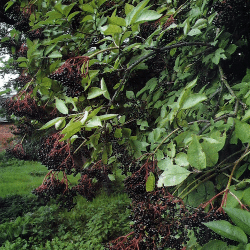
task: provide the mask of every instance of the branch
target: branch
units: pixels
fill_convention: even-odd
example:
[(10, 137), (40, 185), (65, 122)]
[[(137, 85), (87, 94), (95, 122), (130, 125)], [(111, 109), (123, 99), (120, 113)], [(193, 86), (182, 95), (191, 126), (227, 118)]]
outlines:
[(115, 99), (127, 81), (128, 80), (127, 77), (132, 69), (140, 63), (146, 60), (160, 52), (163, 52), (169, 50), (173, 48), (177, 48), (185, 46), (200, 46), (215, 47), (209, 43), (197, 42), (181, 42), (183, 43), (179, 43), (167, 46), (162, 48), (150, 47), (144, 48), (148, 50), (154, 50), (148, 54), (143, 56), (135, 62), (128, 67), (125, 71), (125, 73), (120, 85), (116, 91), (114, 95), (110, 101), (108, 106), (111, 106), (113, 103)]

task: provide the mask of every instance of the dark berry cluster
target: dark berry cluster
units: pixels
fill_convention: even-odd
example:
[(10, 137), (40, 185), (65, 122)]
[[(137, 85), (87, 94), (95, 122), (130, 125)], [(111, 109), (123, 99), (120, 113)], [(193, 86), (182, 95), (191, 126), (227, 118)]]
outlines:
[(17, 53), (17, 56), (20, 57), (27, 57), (27, 54), (28, 48), (26, 43), (23, 43)]
[(62, 207), (67, 208), (69, 212), (75, 205), (74, 198), (77, 194), (72, 190), (70, 189), (68, 185), (68, 181), (66, 176), (64, 172), (62, 180), (59, 179), (57, 174), (53, 173), (55, 172), (50, 171), (46, 176), (41, 186), (32, 191), (32, 193), (43, 199), (46, 202), (50, 201), (51, 199), (56, 200), (58, 204)]
[(165, 249), (165, 248), (178, 250), (183, 249), (188, 239), (187, 233), (184, 226), (181, 221), (185, 208), (181, 200), (172, 196), (164, 189), (162, 188), (147, 194), (146, 198), (142, 201), (139, 202), (134, 199), (131, 205), (131, 215), (130, 217), (133, 222), (131, 227), (134, 231), (125, 236), (117, 238), (117, 239), (109, 243), (108, 247), (115, 250), (122, 249), (139, 249), (152, 250)]
[(144, 101), (136, 99), (131, 99), (126, 103), (125, 108), (127, 108), (127, 114), (129, 114), (130, 115), (126, 118), (129, 120), (130, 119), (140, 119), (147, 120), (148, 116), (148, 113), (146, 109), (146, 105), (147, 105), (146, 101)]
[(239, 32), (243, 34), (248, 34), (250, 18), (250, 2), (247, 0), (226, 0), (224, 1), (216, 1), (214, 5), (213, 4), (213, 9), (218, 13), (216, 17), (213, 22), (217, 27), (225, 27), (227, 31), (231, 33), (235, 32)]
[(82, 95), (84, 91), (84, 89), (81, 84), (81, 81), (82, 77), (87, 77), (88, 73), (88, 68), (89, 58), (85, 56), (80, 56), (78, 57), (74, 57), (66, 60), (64, 64), (58, 69), (56, 71), (49, 75), (49, 78), (59, 81), (63, 86), (67, 87), (67, 91), (66, 92), (67, 96), (75, 97), (78, 96)]
[(141, 168), (135, 172), (130, 176), (127, 177), (124, 181), (125, 188), (130, 198), (138, 202), (141, 201), (145, 200), (146, 195), (147, 197), (146, 186), (146, 182), (150, 172), (154, 172), (155, 170), (155, 163), (153, 162), (146, 162), (143, 166), (139, 167)]
[[(188, 229), (192, 229), (194, 232), (197, 239), (197, 241), (200, 245), (204, 245), (205, 244), (211, 240), (215, 239), (224, 240), (221, 236), (217, 234), (202, 223), (217, 220), (230, 220), (228, 216), (221, 210), (223, 209), (212, 209), (208, 212), (205, 212), (204, 209), (200, 208), (194, 211), (188, 215), (184, 220), (183, 218), (183, 222), (187, 227)], [(226, 240), (229, 242), (227, 243), (234, 243), (231, 241)]]
[(15, 29), (20, 30), (18, 31), (28, 32), (26, 31), (30, 30), (29, 20), (30, 16), (34, 10), (33, 6), (31, 5), (29, 5), (27, 6), (21, 10), (17, 20), (15, 24), (14, 25)]
[(28, 136), (32, 135), (32, 133), (34, 129), (33, 125), (32, 124), (28, 122), (23, 122), (25, 123), (19, 123), (16, 127), (14, 131), (13, 129), (12, 133), (15, 135), (28, 135)]
[(16, 79), (15, 80), (15, 84), (14, 82), (15, 87), (19, 87), (21, 88), (25, 86), (26, 84), (32, 80), (31, 76), (24, 73), (23, 73)]
[(38, 29), (36, 30), (32, 30), (28, 32), (27, 33), (28, 38), (31, 40), (39, 39), (43, 39), (44, 37), (42, 30), (43, 29)]
[[(79, 183), (77, 186), (73, 187), (73, 191), (74, 190), (82, 196), (86, 198), (87, 200), (92, 201), (95, 196), (96, 196), (96, 192), (101, 188), (105, 188), (109, 192), (111, 189), (111, 182), (108, 175), (113, 173), (112, 172), (111, 170), (108, 166), (104, 165), (103, 165), (101, 161), (100, 161), (87, 168), (82, 170), (81, 175), (81, 180), (80, 178)], [(96, 180), (95, 182), (93, 181)]]
[(66, 171), (67, 174), (71, 174), (73, 170), (73, 169), (77, 170), (77, 166), (74, 161), (73, 155), (71, 151), (71, 148), (69, 143), (64, 141), (60, 141), (63, 137), (63, 135), (59, 133), (55, 133), (51, 135), (44, 139), (40, 149), (38, 153), (38, 157), (41, 161), (43, 165), (47, 166), (49, 170), (50, 169), (56, 171)]
[(12, 148), (7, 149), (6, 152), (9, 155), (13, 156), (18, 159), (25, 160), (29, 159), (28, 158), (28, 157), (23, 147), (22, 143), (19, 143), (17, 144)]
[(5, 101), (4, 106), (8, 115), (14, 114), (15, 116), (20, 117), (27, 117), (31, 119), (35, 119), (38, 120), (43, 119), (43, 118), (46, 114), (46, 112), (44, 108), (40, 106), (37, 105), (37, 101), (33, 96), (32, 98), (33, 92), (32, 88), (27, 89), (29, 90), (24, 90), (19, 93), (15, 96), (11, 97)]

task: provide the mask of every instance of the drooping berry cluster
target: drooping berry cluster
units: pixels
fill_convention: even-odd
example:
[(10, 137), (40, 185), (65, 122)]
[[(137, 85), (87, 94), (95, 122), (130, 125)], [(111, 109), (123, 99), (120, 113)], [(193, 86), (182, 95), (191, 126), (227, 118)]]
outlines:
[[(180, 222), (185, 208), (181, 200), (171, 195), (163, 188), (161, 188), (146, 195), (144, 200), (139, 202), (134, 199), (131, 205), (131, 215), (130, 217), (133, 222), (131, 227), (134, 231), (125, 236), (120, 237), (109, 243), (108, 247), (113, 250), (124, 249), (139, 249), (152, 250), (165, 249), (164, 247), (177, 250), (184, 249), (185, 244), (188, 239), (184, 225)], [(177, 208), (182, 208), (177, 210)]]
[(34, 129), (34, 128), (32, 124), (28, 122), (23, 122), (25, 123), (20, 123), (16, 126), (15, 130), (14, 130), (11, 132), (15, 135), (26, 135), (30, 136), (32, 133)]
[(23, 160), (27, 160), (28, 158), (28, 156), (25, 151), (23, 147), (22, 143), (20, 143), (16, 144), (13, 148), (10, 148), (6, 150), (7, 154), (8, 154), (15, 157), (15, 158)]
[(20, 92), (16, 95), (6, 100), (7, 101), (3, 104), (6, 110), (9, 115), (13, 114), (18, 117), (22, 117), (24, 116), (29, 118), (38, 120), (43, 119), (43, 118), (46, 114), (46, 112), (44, 108), (40, 106), (37, 105), (37, 101), (33, 96), (32, 98), (33, 92), (32, 88), (29, 87), (27, 90), (24, 90)]
[(54, 171), (66, 171), (67, 174), (71, 174), (74, 168), (76, 170), (74, 171), (79, 171), (78, 166), (75, 164), (73, 155), (71, 151), (71, 148), (70, 143), (64, 141), (60, 141), (63, 137), (63, 135), (58, 132), (51, 135), (44, 139), (40, 150), (38, 154), (39, 159), (41, 160), (42, 164), (47, 166), (49, 170), (50, 169)]
[(67, 177), (65, 173), (63, 173), (63, 178), (60, 180), (57, 173), (50, 171), (46, 176), (44, 179), (43, 183), (39, 187), (32, 191), (32, 193), (43, 199), (46, 202), (50, 201), (51, 199), (56, 200), (58, 204), (62, 207), (67, 208), (69, 212), (75, 205), (74, 201), (74, 197), (77, 196), (75, 192), (69, 188), (68, 181)]
[(15, 79), (15, 87), (19, 87), (21, 88), (25, 86), (26, 84), (32, 80), (31, 76), (24, 73), (22, 73), (19, 77)]
[(250, 4), (248, 0), (227, 0), (223, 1), (216, 1), (214, 5), (213, 4), (213, 9), (219, 13), (217, 15), (213, 22), (217, 27), (222, 27), (223, 25), (226, 29), (226, 30), (232, 33), (235, 32), (239, 32), (246, 35), (246, 31), (248, 33), (250, 18)]
[(74, 57), (66, 60), (64, 64), (54, 72), (48, 76), (50, 77), (48, 78), (59, 81), (63, 86), (67, 87), (67, 91), (66, 93), (67, 95), (72, 97), (79, 96), (83, 94), (84, 89), (81, 84), (81, 81), (82, 77), (87, 77), (88, 73), (88, 68), (89, 58), (85, 56), (81, 56), (77, 57)]
[[(72, 188), (74, 190), (82, 196), (86, 198), (87, 200), (92, 201), (94, 197), (95, 197), (98, 190), (103, 187), (104, 189), (105, 187), (107, 191), (110, 191), (111, 187), (111, 182), (108, 175), (112, 173), (111, 169), (106, 165), (102, 164), (101, 160), (88, 168), (82, 170), (81, 174), (81, 178), (78, 185)], [(93, 182), (95, 178), (96, 182)]]
[(130, 198), (138, 202), (144, 200), (145, 200), (145, 196), (147, 196), (146, 187), (146, 182), (148, 177), (150, 173), (155, 171), (155, 162), (147, 162), (143, 165), (142, 165), (140, 169), (135, 172), (130, 176), (127, 177), (124, 181), (125, 188)]
[(34, 9), (33, 5), (29, 5), (22, 9), (22, 11), (18, 10), (20, 11), (20, 13), (18, 17), (17, 21), (14, 25), (15, 29), (19, 30), (20, 31), (26, 32), (30, 29), (29, 20), (30, 16), (34, 10)]

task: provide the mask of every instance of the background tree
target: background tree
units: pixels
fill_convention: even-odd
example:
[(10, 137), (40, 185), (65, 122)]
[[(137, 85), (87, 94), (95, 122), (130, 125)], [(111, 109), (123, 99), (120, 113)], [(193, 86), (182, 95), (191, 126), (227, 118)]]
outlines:
[[(248, 0), (204, 1), (104, 1), (39, 0), (30, 2), (22, 1), (8, 1), (6, 10), (12, 12), (18, 9), (11, 37), (18, 40), (25, 36), (26, 40), (19, 49), (13, 49), (15, 62), (23, 70), (18, 81), (19, 93), (6, 102), (7, 113), (20, 117), (19, 129), (22, 139), (11, 151), (16, 157), (38, 159), (50, 169), (42, 184), (33, 192), (47, 200), (53, 198), (71, 210), (74, 204), (74, 195), (79, 194), (92, 201), (98, 189), (102, 187), (110, 191), (118, 170), (122, 170), (126, 191), (132, 200), (131, 205), (132, 232), (111, 242), (106, 246), (110, 249), (184, 249), (204, 245), (203, 249), (210, 247), (221, 249), (229, 244), (247, 250), (250, 232), (249, 223), (249, 176), (248, 161), (250, 136), (249, 113), (249, 32), (250, 4)], [(78, 185), (71, 187), (66, 175), (82, 173)], [(63, 172), (61, 180), (58, 172)]]

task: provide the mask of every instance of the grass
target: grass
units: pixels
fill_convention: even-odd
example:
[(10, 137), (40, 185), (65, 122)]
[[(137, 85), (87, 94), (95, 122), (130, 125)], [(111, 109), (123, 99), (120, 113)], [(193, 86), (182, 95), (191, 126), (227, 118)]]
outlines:
[[(6, 158), (3, 151), (0, 155), (0, 197), (5, 197), (11, 195), (26, 195), (31, 194), (31, 191), (41, 185), (43, 180), (45, 176), (48, 172), (48, 169), (40, 163), (35, 161), (24, 161), (11, 158)], [(71, 184), (76, 184), (78, 179), (79, 179), (79, 175), (75, 176), (77, 177), (69, 176), (69, 180)]]

